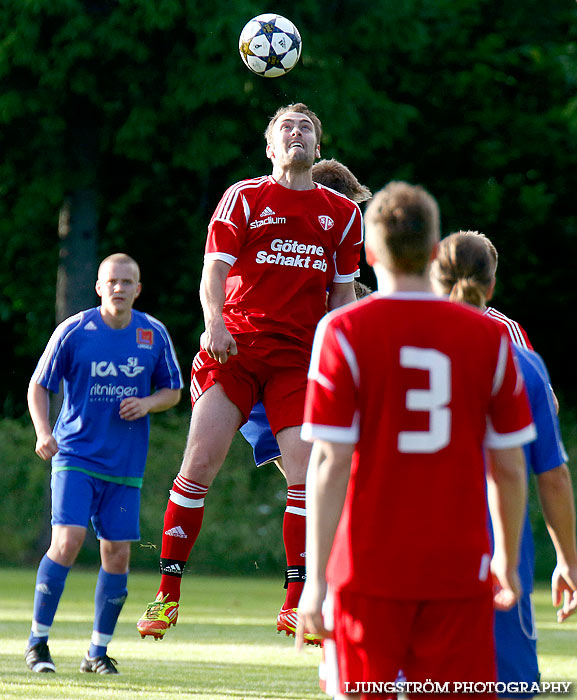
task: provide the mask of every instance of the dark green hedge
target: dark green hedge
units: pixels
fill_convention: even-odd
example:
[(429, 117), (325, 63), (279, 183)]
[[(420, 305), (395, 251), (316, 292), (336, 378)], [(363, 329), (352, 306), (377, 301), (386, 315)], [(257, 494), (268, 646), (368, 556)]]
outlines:
[[(281, 527), (286, 495), (286, 482), (275, 466), (269, 465), (257, 470), (252, 459), (252, 451), (239, 433), (235, 439), (227, 460), (206, 499), (207, 505), (202, 531), (196, 544), (189, 569), (206, 573), (244, 573), (258, 568), (283, 578), (285, 569)], [(6, 419), (0, 423), (0, 462), (3, 466), (0, 476), (0, 561), (6, 564), (34, 564), (48, 544), (50, 524), (49, 501), (49, 467), (34, 454), (34, 432), (29, 422)], [(173, 412), (168, 415), (153, 416), (148, 464), (142, 494), (141, 519), (141, 542), (133, 546), (131, 567), (157, 571), (161, 541), (163, 517), (171, 484), (179, 468), (186, 437), (189, 415)], [(98, 545), (91, 529), (79, 558), (79, 563), (94, 564), (98, 559)]]
[[(204, 524), (187, 570), (215, 574), (243, 574), (257, 569), (282, 579), (285, 567), (281, 528), (286, 494), (285, 480), (273, 465), (255, 469), (250, 448), (238, 433), (225, 463), (207, 496)], [(28, 421), (3, 420), (0, 424), (0, 491), (0, 560), (3, 564), (28, 565), (37, 563), (46, 546), (49, 533), (48, 466), (33, 453), (34, 441), (33, 430)], [(156, 572), (160, 550), (163, 516), (169, 489), (178, 470), (184, 447), (189, 417), (185, 410), (153, 417), (148, 465), (142, 495), (141, 524), (141, 543), (133, 545), (132, 567)], [(532, 482), (530, 494), (530, 504), (536, 545), (538, 579), (549, 578), (555, 564), (555, 555), (545, 527)], [(577, 421), (569, 411), (564, 411), (563, 428), (565, 443), (573, 462), (577, 461)], [(90, 532), (78, 563), (95, 565), (98, 560), (98, 548), (94, 535)]]

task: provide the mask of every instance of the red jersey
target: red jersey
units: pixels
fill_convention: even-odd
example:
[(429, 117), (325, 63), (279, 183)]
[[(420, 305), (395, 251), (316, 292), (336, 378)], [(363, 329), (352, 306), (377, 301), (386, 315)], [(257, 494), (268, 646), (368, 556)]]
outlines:
[(397, 294), (387, 297), (377, 294), (331, 313), (320, 322), (312, 349), (302, 439), (356, 444), (346, 500), (327, 569), (327, 578), (332, 586), (369, 595), (401, 599), (425, 599), (475, 596), (490, 587), (484, 447), (507, 448), (529, 442), (536, 437), (522, 376), (518, 370), (505, 329), (473, 309), (429, 294)]
[(532, 350), (534, 349), (523, 327), (517, 322), (509, 318), (502, 313), (492, 307), (488, 307), (483, 314), (503, 324), (507, 329), (511, 340), (514, 344), (526, 349)]
[(339, 193), (317, 184), (314, 189), (301, 191), (284, 188), (269, 176), (238, 182), (226, 191), (210, 222), (204, 258), (222, 260), (232, 266), (226, 282), (226, 298), (223, 314), (228, 330), (234, 334), (258, 331), (292, 337), (310, 348), (318, 321), (326, 313), (326, 293), (332, 282), (350, 282), (358, 275), (358, 262), (363, 238), (361, 213), (358, 205)]

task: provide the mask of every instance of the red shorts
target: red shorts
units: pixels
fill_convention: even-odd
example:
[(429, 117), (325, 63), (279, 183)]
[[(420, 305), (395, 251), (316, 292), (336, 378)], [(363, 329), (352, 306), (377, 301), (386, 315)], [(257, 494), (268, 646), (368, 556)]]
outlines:
[[(341, 692), (354, 692), (359, 683), (375, 684), (374, 690), (396, 681), (400, 670), (408, 682), (449, 684), (451, 694), (436, 695), (445, 698), (472, 697), (454, 683), (464, 682), (482, 684), (496, 681), (495, 658), (493, 630), (493, 606), (491, 594), (470, 598), (417, 601), (393, 600), (340, 591), (334, 594), (334, 620), (338, 682)], [(367, 697), (391, 697), (387, 692), (367, 694)], [(492, 692), (481, 693), (482, 698), (495, 697)], [(426, 697), (436, 696), (427, 692)], [(495, 687), (487, 685), (489, 691)]]
[(308, 371), (311, 352), (293, 344), (288, 344), (285, 338), (255, 334), (245, 334), (250, 337), (236, 336), (238, 354), (230, 357), (224, 365), (212, 359), (202, 350), (196, 355), (192, 366), (191, 389), (192, 405), (211, 386), (218, 382), (223, 388), (229, 399), (238, 407), (246, 422), (255, 403), (262, 399), (272, 431), (275, 435), (281, 429), (302, 424)]

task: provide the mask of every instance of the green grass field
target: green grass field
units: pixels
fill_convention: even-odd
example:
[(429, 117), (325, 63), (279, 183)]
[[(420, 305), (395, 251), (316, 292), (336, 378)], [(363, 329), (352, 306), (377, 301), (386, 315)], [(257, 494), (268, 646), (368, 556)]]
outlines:
[[(71, 572), (51, 636), (50, 646), (57, 668), (57, 674), (31, 674), (24, 665), (23, 652), (29, 631), (35, 571), (30, 570), (0, 569), (0, 584), (4, 601), (0, 612), (0, 699), (87, 700), (104, 696), (109, 700), (144, 698), (148, 700), (171, 700), (186, 698), (197, 700), (246, 699), (314, 699), (327, 698), (317, 689), (318, 648), (308, 648), (297, 654), (291, 639), (275, 633), (275, 617), (284, 592), (279, 582), (254, 578), (185, 577), (183, 584), (183, 609), (177, 626), (171, 629), (163, 641), (141, 640), (135, 628), (136, 621), (155, 592), (158, 579), (156, 575), (132, 573), (129, 582), (129, 595), (108, 653), (118, 660), (120, 675), (112, 677), (78, 673), (78, 666), (89, 642), (92, 618), (92, 599), (96, 572), (75, 570)], [(543, 680), (577, 680), (577, 621), (558, 626), (545, 588), (540, 588), (535, 596), (540, 634), (540, 657)], [(575, 697), (575, 687), (569, 697)]]

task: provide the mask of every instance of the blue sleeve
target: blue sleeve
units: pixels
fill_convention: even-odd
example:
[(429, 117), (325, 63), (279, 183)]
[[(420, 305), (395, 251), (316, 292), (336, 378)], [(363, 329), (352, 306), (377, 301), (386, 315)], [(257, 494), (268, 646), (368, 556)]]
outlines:
[(529, 356), (529, 361), (533, 370), (532, 377), (528, 378), (528, 372), (524, 373), (526, 378), (531, 407), (538, 437), (535, 441), (526, 446), (526, 453), (529, 457), (531, 470), (537, 474), (551, 470), (566, 462), (568, 458), (562, 440), (558, 417), (556, 411), (549, 376), (545, 364), (540, 356), (533, 352)]
[(70, 365), (70, 347), (73, 342), (73, 333), (82, 317), (81, 313), (66, 320), (57, 327), (53, 333), (40, 359), (32, 376), (32, 381), (54, 393), (58, 393), (60, 383)]
[(165, 388), (176, 389), (183, 389), (183, 384), (182, 375), (176, 354), (169, 334), (165, 326), (155, 319), (148, 317), (148, 320), (153, 322), (154, 327), (161, 339), (159, 355), (151, 378), (154, 389), (157, 390)]

